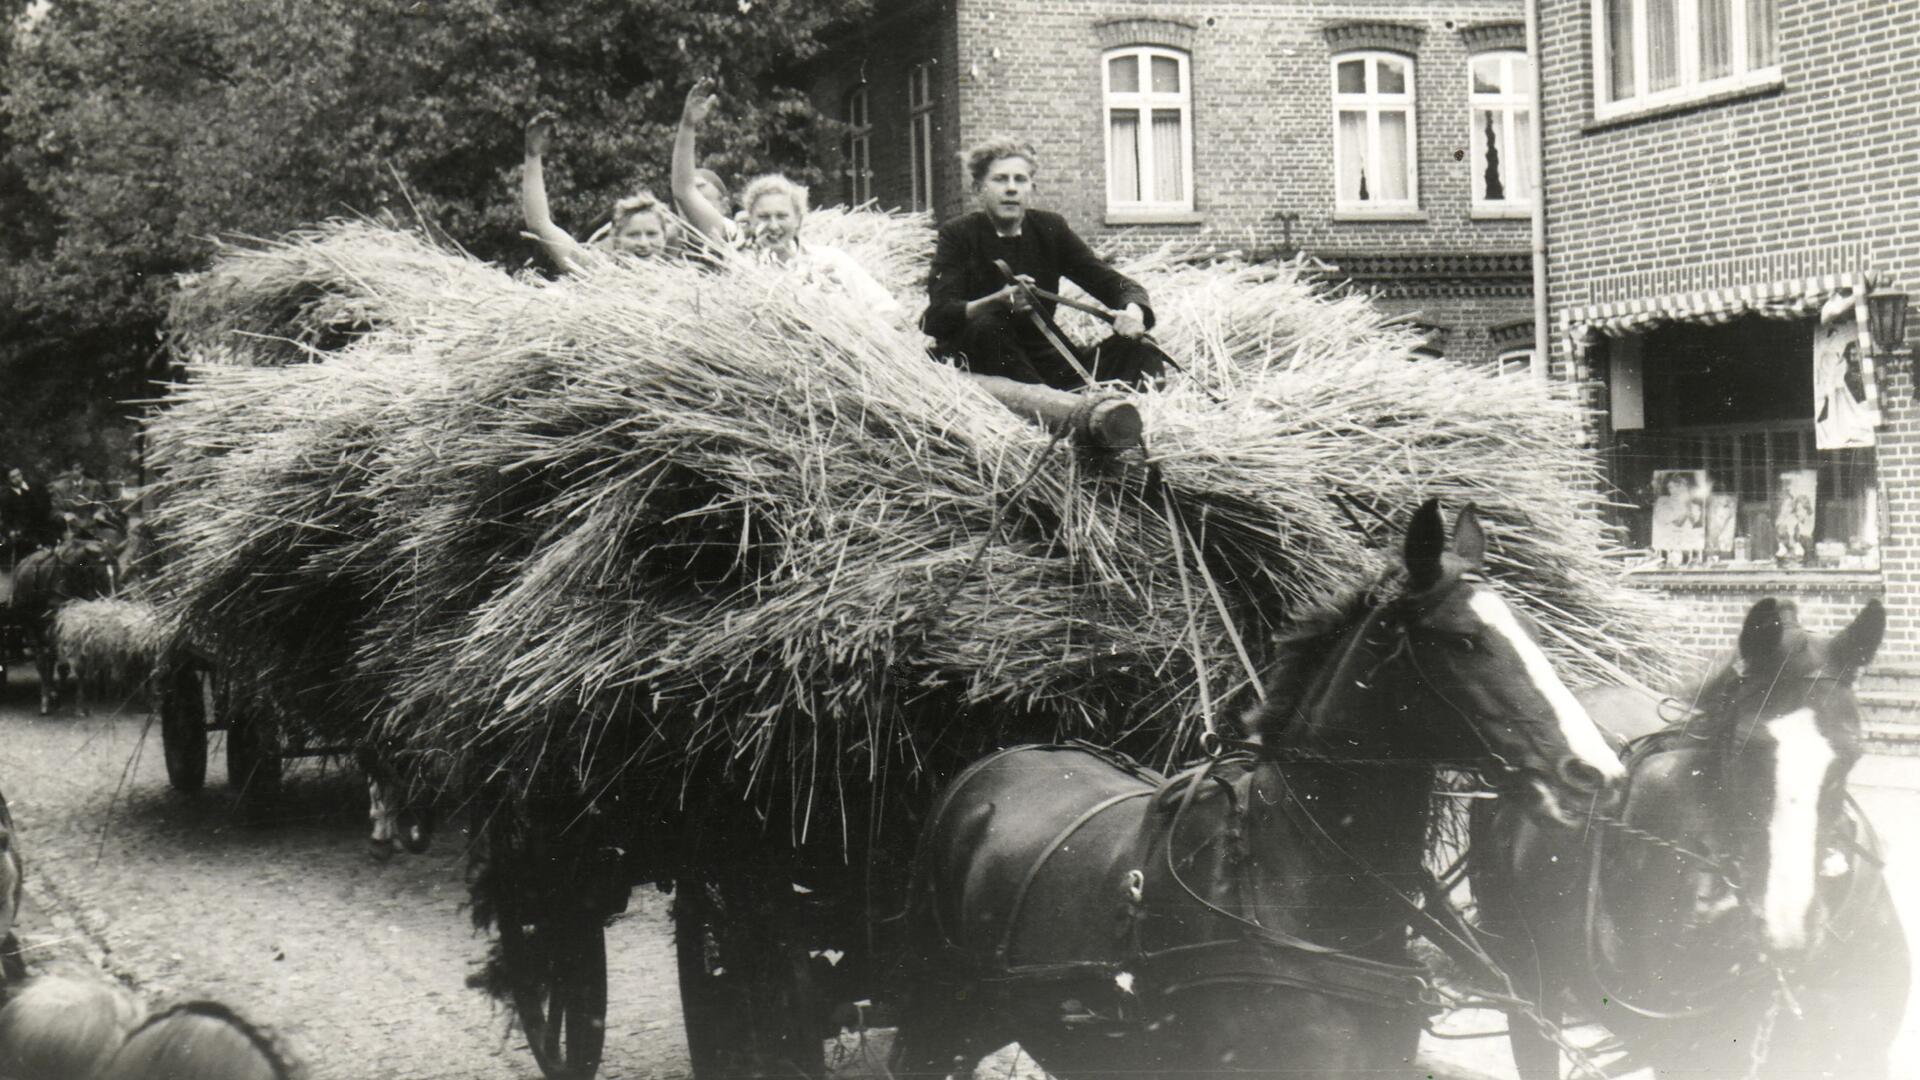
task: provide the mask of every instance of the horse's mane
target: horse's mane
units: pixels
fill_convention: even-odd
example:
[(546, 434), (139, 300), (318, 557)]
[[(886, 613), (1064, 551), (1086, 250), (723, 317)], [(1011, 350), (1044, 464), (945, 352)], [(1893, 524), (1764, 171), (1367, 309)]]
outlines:
[(1267, 673), (1265, 700), (1246, 712), (1243, 728), (1268, 740), (1284, 732), (1298, 717), (1305, 704), (1305, 698), (1343, 634), (1380, 605), (1385, 588), (1397, 578), (1395, 572), (1387, 572), (1368, 585), (1345, 592), (1330, 601), (1298, 616), (1275, 645), (1275, 658)]

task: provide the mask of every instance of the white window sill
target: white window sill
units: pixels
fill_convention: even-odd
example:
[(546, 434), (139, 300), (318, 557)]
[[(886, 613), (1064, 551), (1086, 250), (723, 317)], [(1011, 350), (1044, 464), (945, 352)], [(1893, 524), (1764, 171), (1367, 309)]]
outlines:
[(1662, 92), (1653, 95), (1614, 102), (1595, 102), (1592, 122), (1582, 129), (1589, 132), (1616, 124), (1773, 92), (1784, 88), (1785, 80), (1779, 68), (1774, 67)]
[(1110, 208), (1105, 212), (1104, 223), (1108, 225), (1196, 225), (1204, 223), (1204, 216), (1195, 210), (1133, 208), (1129, 209)]
[(1470, 220), (1481, 221), (1498, 221), (1531, 220), (1532, 208), (1527, 206), (1509, 207), (1477, 207), (1470, 210)]
[(1346, 208), (1336, 208), (1331, 220), (1335, 222), (1427, 222), (1429, 218), (1426, 212), (1415, 207)]

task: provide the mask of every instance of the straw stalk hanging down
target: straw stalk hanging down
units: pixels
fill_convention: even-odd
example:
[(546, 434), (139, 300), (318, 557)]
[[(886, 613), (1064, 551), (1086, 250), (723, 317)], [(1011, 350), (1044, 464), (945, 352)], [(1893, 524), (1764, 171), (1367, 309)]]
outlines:
[[(1427, 495), (1478, 504), (1492, 523), (1496, 574), (1552, 629), (1546, 644), (1588, 679), (1619, 667), (1649, 674), (1662, 662), (1652, 601), (1617, 586), (1594, 512), (1592, 457), (1576, 448), (1577, 410), (1521, 381), (1407, 357), (1414, 342), (1357, 297), (1320, 294), (1288, 268), (1149, 260), (1137, 267), (1163, 315), (1159, 337), (1195, 376), (1141, 397), (1147, 452), (1105, 460), (1052, 440), (925, 355), (920, 336), (764, 267), (708, 272), (653, 262), (552, 282), (513, 277), (403, 234), (346, 224), (230, 255), (181, 299), (190, 376), (152, 421), (154, 455), (169, 477), (157, 523), (169, 558), (156, 591), (173, 632), (213, 649), (304, 739), (385, 737), (432, 754), (446, 783), (488, 776), (593, 793), (617, 782), (660, 799), (681, 799), (692, 775), (805, 820), (831, 813), (843, 784), (912, 773), (929, 754), (959, 754), (1003, 738), (1074, 734), (1171, 757), (1188, 751), (1204, 713), (1230, 721), (1288, 616), (1378, 574), (1405, 513)], [(903, 302), (914, 298), (925, 223), (856, 212), (809, 223), (874, 256)]]

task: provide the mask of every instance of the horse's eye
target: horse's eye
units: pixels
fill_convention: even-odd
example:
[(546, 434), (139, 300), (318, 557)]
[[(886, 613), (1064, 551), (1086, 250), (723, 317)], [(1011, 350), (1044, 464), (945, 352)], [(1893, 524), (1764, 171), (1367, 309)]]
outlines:
[(1451, 646), (1456, 650), (1463, 653), (1470, 653), (1478, 650), (1478, 643), (1475, 637), (1468, 635), (1450, 639)]

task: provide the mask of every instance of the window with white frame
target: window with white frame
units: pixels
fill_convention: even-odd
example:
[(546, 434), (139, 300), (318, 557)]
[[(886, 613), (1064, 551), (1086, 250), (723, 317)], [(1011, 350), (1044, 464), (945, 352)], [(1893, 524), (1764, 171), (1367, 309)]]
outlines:
[(1530, 374), (1534, 354), (1531, 348), (1512, 348), (1500, 352), (1496, 358), (1495, 365), (1496, 374), (1503, 376), (1525, 376)]
[(858, 206), (872, 199), (871, 143), (872, 127), (869, 106), (868, 87), (861, 85), (853, 89), (847, 96), (845, 118), (848, 128), (846, 155), (847, 196), (849, 204)]
[(1501, 50), (1478, 53), (1470, 58), (1470, 174), (1473, 208), (1482, 211), (1526, 211), (1533, 205), (1532, 166), (1534, 110), (1531, 61), (1524, 51)]
[(1769, 81), (1778, 76), (1775, 37), (1778, 0), (1594, 0), (1596, 116), (1604, 117), (1707, 96), (1717, 92)]
[(1418, 203), (1417, 185), (1414, 64), (1412, 58), (1397, 53), (1371, 51), (1342, 53), (1333, 58), (1334, 145), (1336, 169), (1336, 210), (1347, 212), (1415, 210)]
[(1148, 45), (1107, 50), (1103, 55), (1103, 76), (1108, 203), (1108, 211), (1190, 211), (1194, 208), (1192, 143), (1190, 62), (1186, 52)]
[(933, 102), (931, 90), (932, 63), (916, 64), (909, 72), (908, 102), (911, 187), (911, 208), (915, 211), (927, 211), (933, 209)]

